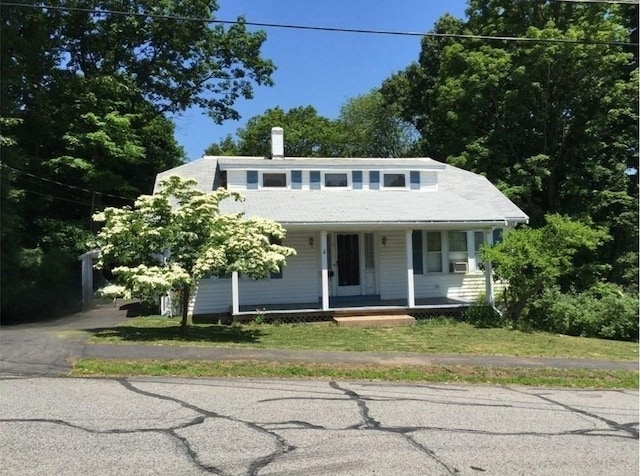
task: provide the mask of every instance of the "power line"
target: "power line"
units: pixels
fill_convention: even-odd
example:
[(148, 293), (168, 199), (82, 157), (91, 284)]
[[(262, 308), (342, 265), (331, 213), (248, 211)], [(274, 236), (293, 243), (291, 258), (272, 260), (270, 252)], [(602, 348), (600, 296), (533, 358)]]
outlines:
[(555, 2), (574, 3), (582, 3), (605, 4), (612, 4), (627, 5), (631, 5), (638, 6), (640, 3), (636, 0), (554, 0)]
[(22, 187), (13, 187), (14, 189), (23, 191), (29, 193), (38, 195), (55, 199), (64, 201), (83, 205), (88, 207), (92, 207), (91, 203), (81, 201), (62, 197), (37, 191), (29, 189)]
[[(47, 10), (53, 10), (88, 13), (98, 15), (117, 15), (167, 20), (229, 25), (241, 24), (263, 28), (273, 28), (328, 32), (380, 35), (445, 38), (464, 39), (477, 39), (491, 41), (507, 41), (541, 43), (562, 43), (592, 45), (619, 46), (640, 46), (640, 44), (618, 41), (587, 40), (559, 38), (541, 38), (506, 36), (483, 35), (425, 32), (400, 31), (369, 29), (329, 27), (276, 23), (221, 20), (206, 18), (192, 17), (102, 9), (61, 6), (25, 4), (14, 2), (0, 2), (1, 6), (12, 6), (24, 8), (35, 8)], [(601, 3), (612, 3), (616, 2), (632, 4), (621, 0), (609, 0)], [(579, 0), (580, 2), (595, 3), (595, 0)], [(574, 0), (578, 4), (578, 0)]]
[(38, 179), (39, 180), (56, 184), (57, 185), (89, 193), (103, 196), (113, 198), (124, 200), (132, 202), (134, 199), (112, 194), (101, 192), (80, 187), (64, 183), (58, 181), (35, 175), (31, 173), (21, 170), (12, 167), (4, 163), (0, 163), (0, 165), (22, 175)]

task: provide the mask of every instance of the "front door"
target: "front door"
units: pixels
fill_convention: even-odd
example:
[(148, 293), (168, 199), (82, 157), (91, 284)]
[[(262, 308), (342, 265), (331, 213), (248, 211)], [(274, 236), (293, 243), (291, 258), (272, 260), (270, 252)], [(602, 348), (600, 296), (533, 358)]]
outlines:
[(359, 234), (336, 234), (337, 266), (337, 276), (338, 280), (337, 287), (337, 295), (342, 296), (357, 295), (361, 295), (360, 257), (359, 238)]

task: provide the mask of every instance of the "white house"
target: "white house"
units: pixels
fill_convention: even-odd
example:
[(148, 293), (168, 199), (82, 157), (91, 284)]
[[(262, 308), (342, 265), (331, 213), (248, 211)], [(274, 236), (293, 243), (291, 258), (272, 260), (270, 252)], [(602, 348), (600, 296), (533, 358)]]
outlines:
[(209, 191), (222, 187), (243, 193), (245, 202), (222, 201), (222, 213), (244, 211), (247, 217), (257, 216), (278, 221), (287, 229), (286, 245), (296, 249), (297, 255), (289, 258), (281, 273), (258, 281), (234, 274), (230, 277), (213, 277), (201, 280), (193, 296), (191, 311), (194, 315), (232, 312), (233, 316), (259, 309), (279, 311), (291, 310), (328, 311), (343, 307), (397, 306), (407, 309), (466, 305), (482, 296), (493, 303), (493, 289), (490, 263), (481, 264), (476, 253), (482, 243), (491, 243), (502, 231), (528, 221), (527, 215), (515, 205), (484, 177), (428, 158), (393, 159), (385, 158), (284, 158), (283, 130), (275, 127), (272, 132), (272, 157), (205, 157), (158, 174), (155, 185), (170, 174), (195, 179), (202, 190)]

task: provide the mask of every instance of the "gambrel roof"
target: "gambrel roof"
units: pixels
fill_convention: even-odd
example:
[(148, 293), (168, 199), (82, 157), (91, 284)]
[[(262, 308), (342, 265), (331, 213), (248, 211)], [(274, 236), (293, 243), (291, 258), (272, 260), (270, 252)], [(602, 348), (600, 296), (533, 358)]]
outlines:
[(249, 170), (277, 171), (292, 170), (317, 170), (343, 172), (350, 170), (407, 171), (419, 171), (437, 174), (437, 186), (429, 190), (391, 189), (377, 190), (331, 189), (315, 190), (271, 189), (239, 190), (247, 200), (243, 202), (224, 201), (220, 206), (223, 213), (244, 212), (247, 217), (262, 217), (277, 221), (286, 226), (339, 225), (370, 225), (379, 227), (396, 225), (487, 224), (512, 224), (528, 222), (528, 216), (483, 176), (427, 158), (399, 159), (379, 158), (375, 159), (343, 158), (291, 158), (272, 160), (259, 157), (205, 157), (158, 174), (156, 181), (156, 189), (161, 180), (171, 174), (197, 180), (200, 190), (213, 191), (224, 182), (223, 173), (228, 171)]

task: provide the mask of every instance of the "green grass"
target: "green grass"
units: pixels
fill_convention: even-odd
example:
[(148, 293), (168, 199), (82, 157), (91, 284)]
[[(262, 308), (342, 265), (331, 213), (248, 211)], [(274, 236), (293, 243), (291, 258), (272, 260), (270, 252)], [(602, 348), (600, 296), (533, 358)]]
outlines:
[(465, 366), (436, 366), (424, 367), (412, 366), (392, 367), (365, 365), (299, 364), (275, 362), (255, 362), (159, 360), (136, 360), (82, 359), (75, 362), (72, 376), (128, 376), (137, 375), (196, 377), (296, 378), (304, 378), (416, 382), (489, 384), (496, 385), (514, 385), (585, 388), (638, 388), (638, 372), (568, 369), (569, 370), (538, 368), (533, 369), (511, 368), (492, 368)]
[(199, 324), (191, 326), (185, 336), (180, 335), (179, 323), (174, 319), (143, 317), (128, 320), (117, 328), (98, 331), (89, 339), (89, 343), (145, 344), (171, 346), (202, 346), (286, 349), (294, 350), (381, 351), (455, 354), (585, 358), (628, 361), (638, 359), (638, 343), (564, 336), (540, 332), (525, 332), (499, 328), (477, 328), (467, 323), (448, 320), (421, 321), (411, 327), (381, 328), (352, 328), (338, 327), (330, 323), (306, 324), (258, 325), (253, 324), (228, 326)]

